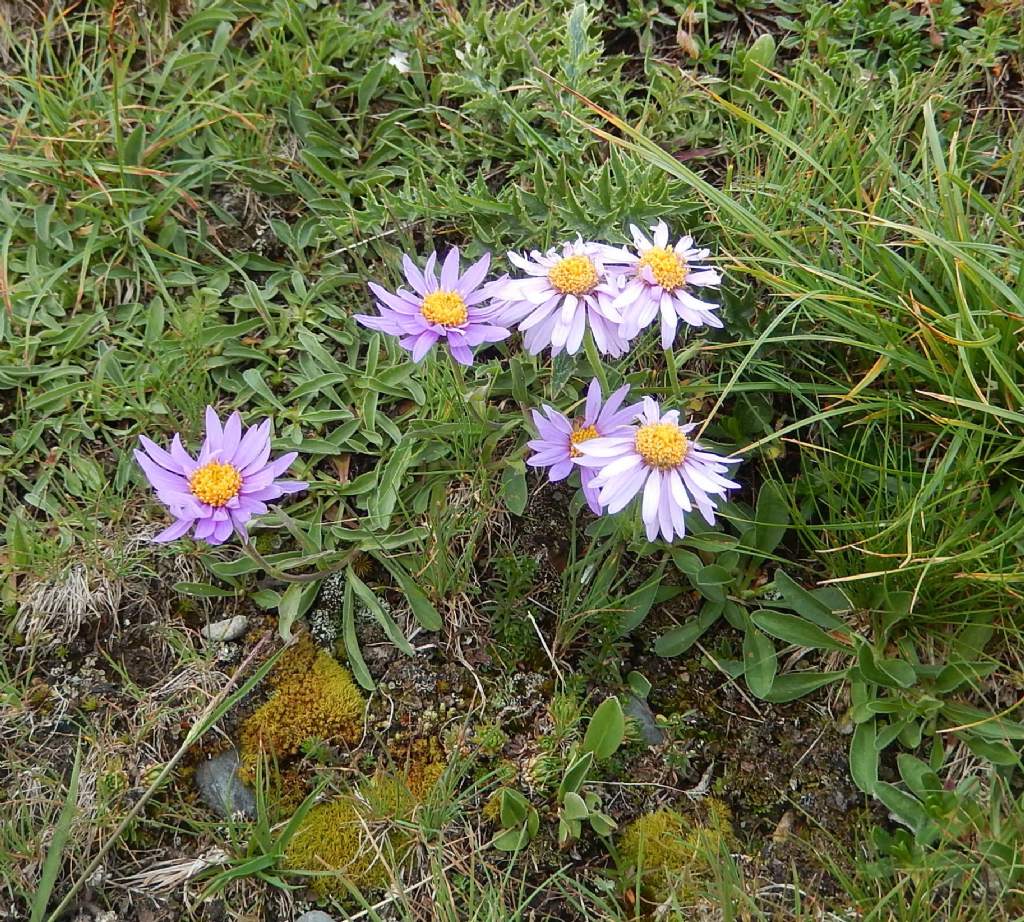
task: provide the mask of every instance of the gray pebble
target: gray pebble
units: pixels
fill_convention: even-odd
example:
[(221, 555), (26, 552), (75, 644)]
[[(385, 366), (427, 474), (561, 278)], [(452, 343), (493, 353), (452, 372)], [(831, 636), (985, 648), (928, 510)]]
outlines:
[(200, 632), (205, 639), (213, 642), (220, 643), (236, 640), (244, 634), (248, 624), (248, 617), (240, 615), (210, 624), (202, 628)]
[(255, 794), (238, 778), (239, 756), (236, 750), (230, 749), (199, 765), (195, 774), (195, 781), (202, 799), (212, 809), (225, 818), (238, 814), (251, 818), (255, 816), (256, 806)]
[(334, 922), (333, 918), (327, 914), (319, 910), (310, 910), (297, 917), (295, 922)]
[(657, 746), (665, 741), (665, 733), (657, 724), (653, 713), (647, 702), (633, 695), (629, 695), (625, 700), (623, 710), (626, 716), (633, 718), (638, 725), (643, 741), (649, 746)]

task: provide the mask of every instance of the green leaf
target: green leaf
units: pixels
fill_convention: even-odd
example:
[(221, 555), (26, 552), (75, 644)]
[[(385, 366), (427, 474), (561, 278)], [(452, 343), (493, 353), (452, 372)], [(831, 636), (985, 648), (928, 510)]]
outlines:
[(29, 535), (29, 531), (24, 514), (23, 507), (19, 505), (9, 515), (6, 528), (6, 541), (11, 564), (16, 568), (22, 568), (28, 566), (32, 559), (32, 547)]
[(611, 756), (620, 746), (624, 737), (625, 727), (624, 715), (618, 699), (613, 696), (608, 698), (598, 707), (590, 721), (583, 742), (583, 750), (594, 753), (595, 759), (602, 760)]
[(527, 827), (524, 826), (506, 830), (498, 834), (492, 841), (492, 846), (497, 849), (503, 851), (512, 852), (517, 851), (529, 843), (531, 839)]
[(770, 692), (765, 696), (765, 700), (774, 703), (784, 703), (792, 701), (811, 693), (823, 686), (842, 678), (846, 675), (845, 671), (820, 672), (815, 671), (799, 671), (775, 676)]
[(391, 616), (383, 607), (375, 594), (355, 573), (351, 567), (346, 570), (346, 579), (351, 585), (355, 593), (363, 602), (381, 626), (388, 637), (395, 646), (408, 656), (413, 656), (414, 652), (408, 640), (398, 627)]
[(705, 634), (722, 615), (723, 603), (708, 601), (701, 607), (700, 614), (678, 627), (664, 633), (654, 641), (654, 653), (661, 657), (677, 657), (684, 653)]
[(521, 516), (525, 510), (527, 504), (528, 494), (525, 472), (525, 466), (521, 460), (508, 462), (502, 474), (500, 492), (505, 505), (513, 515)]
[(704, 564), (700, 557), (696, 554), (681, 548), (673, 547), (670, 551), (671, 558), (678, 570), (689, 578), (693, 582), (696, 578), (698, 572), (703, 568)]
[(499, 816), (501, 824), (507, 828), (517, 826), (525, 821), (530, 804), (521, 793), (511, 788), (504, 788), (501, 792), (499, 802), (500, 811)]
[(372, 520), (371, 527), (382, 529), (386, 527), (398, 501), (400, 485), (413, 459), (413, 445), (411, 439), (406, 439), (394, 447), (392, 454), (380, 473), (377, 490), (369, 495), (367, 501), (367, 510)]
[(406, 598), (417, 620), (424, 629), (432, 631), (439, 631), (443, 625), (442, 619), (436, 608), (426, 595), (416, 585), (412, 577), (398, 561), (381, 554), (371, 555), (388, 570), (398, 584), (401, 591)]
[(32, 901), (30, 913), (30, 922), (42, 922), (62, 865), (62, 857), (78, 806), (78, 795), (81, 761), (81, 748), (79, 739), (68, 784), (68, 789), (60, 813), (52, 830), (49, 845)]
[(842, 643), (813, 623), (799, 616), (765, 610), (752, 613), (751, 618), (757, 627), (774, 637), (797, 646), (853, 654), (852, 646)]
[(957, 727), (963, 727), (965, 732), (990, 740), (1024, 740), (1024, 724), (1019, 722), (1000, 717), (974, 707), (956, 702), (946, 702), (942, 708), (942, 714)]
[(745, 633), (743, 643), (743, 656), (744, 672), (749, 689), (758, 698), (765, 698), (771, 690), (777, 669), (777, 657), (773, 643), (763, 634), (754, 628), (750, 628)]
[(589, 815), (589, 811), (583, 799), (579, 794), (570, 791), (566, 793), (563, 802), (562, 814), (566, 820), (583, 820)]
[(375, 690), (375, 685), (363, 658), (359, 647), (354, 620), (354, 595), (351, 583), (346, 581), (344, 591), (342, 612), (343, 616), (343, 639), (346, 652), (353, 675), (361, 687), (371, 692)]
[(896, 684), (903, 688), (909, 688), (917, 682), (917, 672), (911, 664), (903, 660), (895, 658), (882, 658), (875, 661), (878, 668), (891, 677)]
[(776, 46), (774, 37), (769, 33), (764, 33), (756, 40), (746, 52), (744, 59), (744, 64), (739, 82), (743, 88), (748, 90), (752, 89), (761, 77), (765, 76), (765, 70), (771, 69), (775, 62)]
[(629, 633), (643, 622), (657, 598), (664, 568), (662, 565), (651, 578), (635, 591), (617, 601), (610, 604), (609, 607), (623, 612), (623, 618), (620, 630), (620, 636), (624, 636)]
[(772, 553), (783, 539), (789, 523), (789, 509), (784, 494), (778, 485), (769, 481), (762, 486), (757, 498), (756, 517), (753, 544), (756, 549), (767, 555)]
[(969, 737), (966, 741), (968, 747), (974, 755), (999, 766), (1013, 766), (1021, 763), (1021, 754), (1003, 743), (988, 741), (981, 739)]
[(942, 790), (942, 784), (938, 777), (928, 764), (908, 753), (898, 753), (897, 758), (897, 764), (901, 777), (911, 792), (921, 799)]
[(917, 799), (886, 782), (878, 782), (875, 786), (873, 793), (886, 807), (898, 821), (906, 825), (916, 832), (923, 830), (928, 821), (927, 812)]
[(727, 585), (732, 581), (733, 575), (722, 566), (716, 564), (712, 564), (703, 567), (696, 575), (696, 584), (700, 587), (707, 587)]
[(736, 548), (740, 540), (735, 536), (719, 532), (709, 531), (701, 534), (691, 534), (684, 539), (686, 545), (706, 552), (719, 553)]
[(565, 795), (570, 791), (578, 792), (585, 780), (594, 760), (594, 754), (588, 751), (583, 754), (567, 768), (558, 789), (557, 796), (559, 800), (564, 800)]
[(832, 609), (813, 593), (798, 584), (781, 569), (776, 569), (774, 576), (774, 587), (780, 592), (788, 606), (801, 615), (827, 630), (836, 630), (848, 632), (847, 626), (833, 614)]
[(54, 205), (50, 203), (43, 203), (36, 206), (34, 210), (34, 222), (35, 234), (39, 241), (45, 245), (49, 245), (50, 241), (50, 225), (52, 216), (54, 212)]
[(626, 676), (626, 681), (632, 693), (639, 699), (646, 700), (651, 690), (652, 686), (651, 682), (640, 672), (633, 670)]
[(279, 634), (285, 642), (290, 642), (292, 638), (291, 628), (299, 614), (302, 590), (302, 583), (291, 583), (281, 597), (278, 607), (278, 626)]
[(873, 794), (878, 781), (879, 752), (876, 746), (876, 724), (873, 719), (856, 725), (851, 742), (849, 754), (849, 761), (851, 776), (859, 789), (868, 794)]
[(618, 828), (618, 824), (610, 817), (603, 813), (598, 812), (590, 814), (589, 821), (592, 829), (598, 836), (607, 837)]
[(286, 412), (285, 408), (275, 396), (264, 380), (258, 369), (254, 368), (249, 368), (242, 373), (241, 377), (250, 388), (267, 402), (282, 412)]
[(179, 582), (174, 584), (173, 589), (179, 594), (202, 598), (232, 598), (236, 596), (238, 590), (219, 587), (207, 583), (195, 582)]
[(385, 71), (390, 66), (384, 56), (379, 61), (367, 71), (364, 77), (359, 81), (357, 89), (357, 101), (359, 114), (364, 114), (375, 93)]
[(859, 647), (857, 653), (858, 660), (857, 665), (860, 672), (867, 681), (889, 688), (910, 688), (916, 681), (916, 672), (910, 664), (898, 659), (876, 658), (874, 652), (868, 643), (862, 643)]

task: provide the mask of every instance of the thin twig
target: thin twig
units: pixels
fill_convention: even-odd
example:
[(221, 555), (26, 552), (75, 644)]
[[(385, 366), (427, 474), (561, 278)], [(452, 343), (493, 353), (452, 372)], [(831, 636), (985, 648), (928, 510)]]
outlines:
[(541, 631), (532, 613), (528, 613), (526, 618), (531, 622), (544, 650), (548, 657), (559, 679), (563, 686), (565, 685), (565, 680)]

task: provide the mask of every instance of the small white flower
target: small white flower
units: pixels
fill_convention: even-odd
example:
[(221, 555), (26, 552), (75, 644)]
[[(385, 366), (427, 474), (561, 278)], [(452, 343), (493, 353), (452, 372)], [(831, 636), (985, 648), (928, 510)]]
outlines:
[(408, 54), (404, 51), (395, 48), (388, 59), (388, 63), (396, 69), (399, 73), (406, 74), (410, 72)]

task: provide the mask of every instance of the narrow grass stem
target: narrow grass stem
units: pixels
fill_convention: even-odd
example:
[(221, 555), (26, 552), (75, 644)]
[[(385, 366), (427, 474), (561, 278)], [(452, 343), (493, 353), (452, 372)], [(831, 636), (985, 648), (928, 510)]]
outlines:
[(262, 556), (251, 541), (247, 541), (242, 544), (242, 551), (272, 577), (286, 582), (301, 583), (309, 583), (318, 581), (331, 574), (344, 569), (351, 563), (360, 552), (359, 548), (352, 548), (338, 561), (330, 566), (307, 574), (291, 574), (280, 569), (268, 561)]
[(591, 368), (600, 383), (603, 394), (606, 398), (610, 391), (605, 367), (598, 352), (597, 347), (592, 335), (588, 332), (584, 339), (584, 345), (585, 353)]
[(469, 388), (462, 365), (454, 357), (449, 354), (449, 363), (456, 387), (463, 398), (473, 417), (487, 429), (497, 428), (497, 424), (490, 420), (481, 411), (475, 400), (471, 398)]
[(679, 386), (679, 375), (674, 346), (674, 343), (669, 349), (665, 350), (667, 371), (669, 378), (669, 390), (673, 397), (678, 397), (680, 389)]

